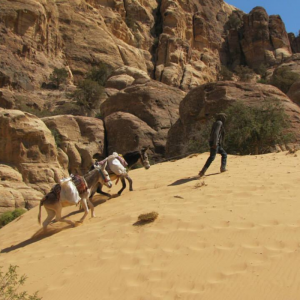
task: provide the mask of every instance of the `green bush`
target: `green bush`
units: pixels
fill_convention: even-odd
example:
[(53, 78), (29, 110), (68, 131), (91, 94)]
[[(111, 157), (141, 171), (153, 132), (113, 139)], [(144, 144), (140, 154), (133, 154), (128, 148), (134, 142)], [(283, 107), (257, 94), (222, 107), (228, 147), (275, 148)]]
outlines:
[(112, 72), (112, 71), (111, 67), (110, 67), (105, 64), (101, 62), (97, 67), (93, 67), (86, 75), (85, 79), (88, 79), (97, 82), (100, 86), (104, 86), (108, 78)]
[(249, 81), (253, 78), (254, 74), (254, 71), (247, 66), (244, 66), (240, 65), (235, 68), (235, 73), (239, 76), (240, 80), (241, 81), (245, 82)]
[(53, 136), (57, 147), (61, 147), (62, 141), (61, 136), (57, 129), (52, 129), (50, 130)]
[(229, 27), (237, 30), (243, 25), (243, 22), (241, 18), (235, 10), (229, 17), (228, 19), (228, 23)]
[(238, 153), (243, 155), (248, 154), (261, 154), (269, 152), (271, 148), (278, 144), (284, 144), (290, 142), (293, 138), (292, 134), (286, 133), (286, 130), (290, 125), (288, 117), (285, 113), (282, 106), (279, 101), (274, 99), (272, 100), (266, 100), (259, 105), (255, 106), (249, 107), (242, 103), (236, 103), (230, 107), (225, 112), (228, 117), (225, 128), (226, 132), (225, 139), (225, 147), (228, 153), (234, 154)]
[(18, 292), (18, 288), (24, 284), (27, 278), (25, 275), (20, 276), (18, 275), (16, 269), (17, 271), (18, 266), (12, 266), (11, 264), (7, 272), (5, 274), (2, 270), (2, 267), (0, 267), (0, 300), (40, 300), (43, 298), (39, 297), (38, 296), (36, 291), (36, 293), (32, 295), (28, 295), (28, 293), (26, 292)]
[(60, 84), (64, 83), (68, 77), (68, 71), (66, 69), (62, 68), (54, 68), (53, 72), (51, 74), (49, 79), (59, 88)]
[(104, 89), (103, 86), (99, 85), (98, 82), (94, 81), (90, 79), (85, 79), (80, 82), (77, 89), (76, 90), (73, 94), (74, 99), (75, 99), (77, 104), (88, 110), (96, 108), (96, 105), (99, 100), (102, 93)]
[(254, 70), (257, 74), (261, 75), (261, 78), (266, 79), (267, 73), (267, 66), (264, 64), (262, 64)]
[(300, 75), (291, 71), (287, 66), (286, 66), (276, 69), (274, 72), (270, 83), (280, 89), (282, 92), (287, 93), (289, 90), (292, 84), (297, 81), (300, 80)]
[(220, 75), (220, 80), (226, 80), (230, 81), (233, 80), (233, 72), (228, 69), (225, 65), (222, 65), (221, 68), (219, 75)]
[(137, 29), (137, 27), (135, 19), (131, 16), (126, 16), (125, 22), (128, 27), (129, 28), (133, 30), (134, 31), (138, 30)]
[(257, 83), (265, 84), (269, 84), (268, 80), (266, 79), (260, 78), (262, 79), (257, 80)]
[(202, 125), (200, 130), (194, 136), (194, 137), (189, 140), (187, 148), (187, 154), (197, 153), (201, 153), (209, 151), (209, 139), (212, 125), (214, 121), (215, 120), (211, 119), (206, 122), (206, 123)]
[(100, 113), (102, 112), (99, 112), (95, 114), (95, 118), (102, 120), (103, 118), (102, 114)]
[(13, 211), (3, 213), (0, 217), (0, 228), (1, 228), (11, 222), (15, 219), (17, 218), (26, 212), (26, 210), (22, 208), (18, 208)]
[(49, 110), (42, 110), (36, 109), (32, 107), (25, 105), (27, 104), (20, 103), (17, 108), (22, 111), (25, 112), (32, 114), (40, 118), (47, 117), (52, 115), (52, 112)]

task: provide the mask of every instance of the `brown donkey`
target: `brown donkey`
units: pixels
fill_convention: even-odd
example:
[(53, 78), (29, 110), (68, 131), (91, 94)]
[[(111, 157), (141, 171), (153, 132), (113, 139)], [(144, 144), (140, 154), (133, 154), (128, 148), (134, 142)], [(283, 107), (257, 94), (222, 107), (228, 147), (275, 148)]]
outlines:
[(95, 166), (95, 169), (86, 174), (82, 178), (82, 182), (86, 182), (87, 188), (84, 189), (76, 188), (70, 177), (69, 179), (61, 180), (61, 183), (54, 186), (50, 192), (40, 201), (38, 220), (39, 224), (41, 224), (41, 206), (45, 207), (47, 213), (47, 217), (43, 223), (43, 228), (46, 229), (48, 225), (54, 217), (56, 217), (56, 221), (65, 222), (74, 226), (74, 222), (62, 218), (61, 214), (63, 203), (67, 203), (69, 205), (75, 205), (80, 201), (85, 211), (83, 216), (80, 220), (82, 223), (87, 216), (89, 211), (88, 206), (89, 204), (91, 211), (91, 216), (95, 217), (94, 211), (94, 207), (92, 203), (89, 199), (90, 195), (97, 189), (98, 183), (108, 186), (110, 188), (113, 186), (108, 173), (105, 169), (106, 168), (106, 164), (102, 166)]

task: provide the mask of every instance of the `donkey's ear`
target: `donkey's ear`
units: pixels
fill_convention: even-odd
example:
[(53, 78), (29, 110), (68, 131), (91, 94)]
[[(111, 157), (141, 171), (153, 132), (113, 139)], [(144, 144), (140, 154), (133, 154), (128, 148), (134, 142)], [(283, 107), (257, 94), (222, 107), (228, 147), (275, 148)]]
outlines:
[(101, 167), (101, 169), (105, 170), (107, 166), (107, 161), (105, 161), (105, 162)]
[(150, 145), (146, 146), (143, 146), (142, 150), (143, 152), (147, 151), (150, 147)]

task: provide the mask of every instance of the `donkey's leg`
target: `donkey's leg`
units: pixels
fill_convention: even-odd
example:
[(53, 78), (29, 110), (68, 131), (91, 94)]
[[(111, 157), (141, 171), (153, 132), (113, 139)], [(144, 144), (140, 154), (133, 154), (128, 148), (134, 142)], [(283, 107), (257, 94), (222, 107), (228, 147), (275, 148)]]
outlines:
[(133, 181), (132, 180), (129, 176), (128, 174), (124, 177), (128, 180), (129, 184), (129, 190), (132, 191), (133, 191), (132, 185)]
[(91, 217), (96, 217), (96, 216), (94, 212), (94, 206), (90, 199), (89, 198), (87, 199), (89, 207), (91, 210)]
[(110, 197), (112, 196), (108, 193), (103, 192), (102, 190), (102, 186), (103, 187), (100, 183), (97, 190), (97, 193), (104, 195), (108, 197)]
[(85, 212), (84, 213), (83, 217), (81, 218), (79, 222), (84, 222), (85, 219), (88, 214), (89, 209), (88, 207), (86, 198), (82, 198), (81, 200), (82, 204), (83, 207)]
[(122, 195), (121, 194), (126, 187), (126, 183), (124, 177), (121, 177), (122, 187), (118, 192), (118, 195)]
[(98, 190), (100, 187), (100, 183), (97, 183), (96, 186), (94, 186), (90, 193), (89, 198), (91, 199), (97, 191), (98, 194), (99, 193)]
[(90, 196), (91, 190), (89, 189), (85, 192), (84, 197), (87, 201), (88, 206), (91, 210), (91, 217), (95, 217), (94, 208), (94, 206), (91, 200), (90, 201)]
[(75, 226), (74, 222), (70, 221), (72, 220), (62, 219), (61, 215), (62, 207), (60, 203), (58, 203), (53, 206), (53, 209), (55, 209), (56, 217), (56, 221), (60, 222), (64, 222), (69, 224), (73, 226)]
[(47, 217), (43, 223), (43, 229), (46, 230), (47, 228), (47, 227), (51, 221), (55, 216), (56, 215), (55, 211), (50, 209), (46, 207), (45, 208), (47, 213)]

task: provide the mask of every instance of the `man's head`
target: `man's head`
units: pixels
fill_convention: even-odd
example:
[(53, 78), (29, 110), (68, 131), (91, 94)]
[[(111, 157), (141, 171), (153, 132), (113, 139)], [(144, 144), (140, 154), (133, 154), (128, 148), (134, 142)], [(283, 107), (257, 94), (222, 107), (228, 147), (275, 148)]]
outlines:
[(227, 118), (227, 115), (224, 113), (219, 113), (217, 114), (216, 115), (216, 120), (218, 121), (219, 120), (223, 122), (224, 124)]

